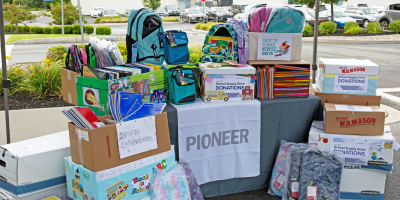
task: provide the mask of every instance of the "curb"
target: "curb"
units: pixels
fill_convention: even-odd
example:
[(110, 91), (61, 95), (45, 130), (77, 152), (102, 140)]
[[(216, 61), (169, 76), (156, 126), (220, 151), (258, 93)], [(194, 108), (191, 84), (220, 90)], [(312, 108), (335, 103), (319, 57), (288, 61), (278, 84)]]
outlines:
[(387, 114), (386, 118), (385, 119), (385, 124), (390, 124), (395, 123), (400, 121), (400, 111), (394, 108), (381, 104), (380, 106)]
[(207, 31), (195, 29), (191, 29), (192, 32), (194, 32), (206, 34), (209, 32)]
[[(21, 45), (40, 44), (50, 44), (69, 43), (81, 43), (82, 41), (81, 37), (63, 37), (65, 38), (59, 37), (61, 38), (46, 38), (30, 39), (26, 39), (17, 41), (12, 43), (8, 43), (7, 45)], [(122, 39), (126, 39), (126, 36), (99, 36), (93, 35), (97, 38), (101, 40), (103, 39), (108, 40), (115, 42), (120, 40)], [(85, 43), (89, 42), (90, 37), (84, 37), (84, 39)]]

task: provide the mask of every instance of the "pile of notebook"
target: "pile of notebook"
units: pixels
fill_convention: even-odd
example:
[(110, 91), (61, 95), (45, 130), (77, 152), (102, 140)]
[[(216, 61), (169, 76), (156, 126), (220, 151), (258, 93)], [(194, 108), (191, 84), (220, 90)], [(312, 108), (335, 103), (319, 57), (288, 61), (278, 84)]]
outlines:
[(281, 65), (275, 65), (275, 70), (273, 83), (274, 89), (274, 97), (308, 97), (309, 91), (310, 68)]
[(275, 67), (274, 66), (270, 66), (266, 65), (268, 66), (255, 66), (256, 70), (256, 77), (257, 75), (255, 87), (256, 89), (255, 98), (262, 99), (270, 99), (274, 98), (273, 82), (274, 78)]
[(88, 129), (92, 129), (101, 127), (106, 125), (93, 113), (93, 111), (88, 107), (74, 107), (68, 110), (63, 110), (62, 113), (73, 122), (76, 126)]
[(136, 119), (153, 115), (161, 113), (164, 109), (167, 103), (142, 103), (142, 96), (140, 93), (136, 93), (126, 92), (122, 91), (111, 95), (109, 95), (109, 101), (111, 113), (113, 117), (115, 122), (124, 122)]
[(154, 71), (154, 67), (149, 65), (138, 63), (131, 63), (127, 64), (118, 65), (111, 67), (95, 68), (88, 66), (82, 66), (82, 73), (81, 75), (85, 77), (109, 80), (121, 78), (148, 72)]

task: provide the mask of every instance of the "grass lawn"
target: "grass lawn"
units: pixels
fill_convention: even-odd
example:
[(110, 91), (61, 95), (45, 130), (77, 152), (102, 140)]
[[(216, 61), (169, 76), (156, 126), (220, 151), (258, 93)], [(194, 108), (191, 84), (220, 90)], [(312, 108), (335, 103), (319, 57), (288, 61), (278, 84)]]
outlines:
[[(62, 34), (11, 34), (11, 35), (6, 42), (6, 44), (14, 42), (25, 39), (29, 39), (46, 38), (54, 38), (63, 37)], [(79, 37), (82, 35), (74, 34), (65, 34), (64, 37)], [(91, 35), (84, 35), (85, 37), (89, 37)], [(92, 36), (97, 36), (93, 34), (92, 34)], [(114, 34), (113, 36), (115, 36)]]

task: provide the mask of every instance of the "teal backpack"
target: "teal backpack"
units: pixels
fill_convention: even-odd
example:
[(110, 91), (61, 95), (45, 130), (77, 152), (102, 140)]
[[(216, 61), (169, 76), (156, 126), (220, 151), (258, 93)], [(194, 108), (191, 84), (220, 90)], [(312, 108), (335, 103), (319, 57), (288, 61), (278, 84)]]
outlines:
[[(204, 44), (202, 51), (203, 51), (203, 55), (201, 59), (201, 62), (215, 62), (219, 63), (228, 60), (238, 61), (238, 43), (236, 34), (234, 30), (230, 25), (222, 24), (216, 24), (208, 31)], [(209, 38), (214, 36), (219, 37), (228, 37), (232, 38), (232, 41), (227, 48), (224, 48), (216, 50), (217, 46), (216, 47), (216, 43)]]
[[(176, 67), (174, 68), (165, 69), (163, 70), (167, 70), (168, 82), (168, 98), (170, 103), (173, 103), (178, 105), (194, 103), (196, 100), (196, 80), (192, 70), (188, 68)], [(181, 78), (186, 82), (182, 85)]]
[(132, 45), (136, 43), (137, 45), (137, 58), (136, 62), (147, 63), (158, 65), (163, 64), (164, 60), (164, 51), (162, 39), (163, 28), (162, 19), (158, 15), (154, 13), (149, 10), (143, 8), (141, 9), (132, 11), (129, 16), (128, 21), (128, 26), (126, 38), (126, 43), (128, 54), (127, 59), (127, 63), (132, 63)]

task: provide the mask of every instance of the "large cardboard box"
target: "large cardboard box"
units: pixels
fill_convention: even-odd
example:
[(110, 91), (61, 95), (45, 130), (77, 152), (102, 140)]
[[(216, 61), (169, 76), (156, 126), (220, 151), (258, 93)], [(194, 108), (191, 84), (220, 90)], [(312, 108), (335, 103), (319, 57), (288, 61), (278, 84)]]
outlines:
[(207, 68), (204, 64), (200, 64), (200, 68), (202, 76), (202, 98), (204, 102), (219, 102), (242, 101), (254, 101), (254, 85), (256, 76), (255, 75), (255, 68), (251, 66), (247, 65), (244, 67), (229, 67), (211, 68)]
[[(302, 39), (302, 33), (267, 33), (249, 32), (249, 60), (253, 61), (254, 60), (277, 60), (296, 61), (301, 61)], [(258, 59), (259, 45), (264, 45), (265, 50), (264, 54), (270, 54), (270, 59)], [(272, 41), (265, 44), (261, 43), (258, 41), (260, 36), (271, 40)], [(290, 57), (285, 58), (287, 54)], [(282, 55), (280, 55), (284, 52), (287, 52)]]
[(66, 184), (63, 157), (70, 156), (69, 137), (68, 131), (65, 131), (53, 134), (18, 142), (4, 145), (1, 146), (3, 156), (0, 157), (0, 188), (15, 197), (21, 197), (26, 196), (51, 188)]
[(322, 93), (318, 88), (316, 84), (312, 84), (310, 88), (310, 93), (321, 98), (322, 104), (324, 107), (326, 102), (327, 103), (333, 103), (342, 104), (353, 105), (372, 106), (380, 106), (381, 98), (381, 96), (377, 95), (356, 95), (344, 94), (340, 94)]
[(98, 200), (116, 200), (123, 199), (136, 200), (144, 197), (150, 194), (150, 181), (153, 175), (153, 169), (156, 168), (167, 171), (171, 170), (175, 165), (175, 158), (174, 147), (170, 145), (170, 150), (156, 155), (150, 156), (134, 162), (129, 163), (106, 170), (95, 172), (75, 163), (69, 158), (65, 158), (65, 165), (68, 193), (69, 197), (75, 200), (89, 200), (93, 199)]
[[(156, 149), (137, 154), (120, 160), (116, 125), (114, 124), (94, 129), (87, 129), (78, 127), (71, 122), (68, 124), (70, 140), (72, 162), (83, 165), (84, 167), (93, 171), (100, 171), (108, 169), (128, 163), (144, 158), (167, 151), (171, 150), (167, 114), (168, 113), (155, 114), (155, 118), (158, 148)], [(106, 123), (106, 119), (112, 116), (103, 116), (99, 119), (105, 123)]]
[(316, 78), (316, 82), (318, 87), (321, 92), (326, 93), (347, 94), (370, 95), (375, 95), (377, 89), (378, 77), (380, 69), (378, 65), (368, 60), (342, 59), (331, 59), (319, 58), (319, 64), (317, 69)]
[[(381, 136), (374, 136), (368, 135), (362, 136), (334, 134), (324, 131), (324, 126), (322, 121), (314, 121), (310, 129), (308, 142), (310, 146), (318, 146), (321, 150), (328, 151), (334, 151), (340, 149), (344, 153), (346, 162), (356, 162), (367, 160), (367, 165), (359, 165), (360, 169), (385, 171), (387, 172), (391, 172), (393, 167), (393, 146), (394, 142), (392, 133), (389, 125), (385, 125), (385, 134)], [(363, 148), (364, 144), (359, 145), (355, 144), (357, 139), (364, 141), (367, 140), (367, 148)], [(340, 144), (340, 148), (335, 148), (335, 143), (338, 147)], [(353, 150), (346, 150), (351, 149)]]
[(352, 105), (336, 104), (326, 103), (324, 107), (324, 120), (325, 130), (327, 133), (340, 134), (363, 135), (384, 135), (385, 115), (385, 111), (377, 106), (356, 106)]
[(5, 191), (1, 189), (0, 190), (0, 199), (5, 200), (48, 200), (49, 196), (50, 197), (54, 197), (50, 199), (49, 200), (57, 200), (53, 198), (55, 197), (61, 200), (68, 200), (69, 198), (67, 192), (67, 186), (65, 183), (64, 185), (51, 188), (50, 189), (42, 190), (39, 192), (25, 196), (17, 198), (18, 197), (14, 197)]
[(62, 90), (63, 100), (71, 104), (76, 105), (77, 105), (77, 99), (76, 82), (75, 77), (81, 75), (80, 73), (74, 72), (63, 67), (62, 69), (61, 67), (61, 74)]

